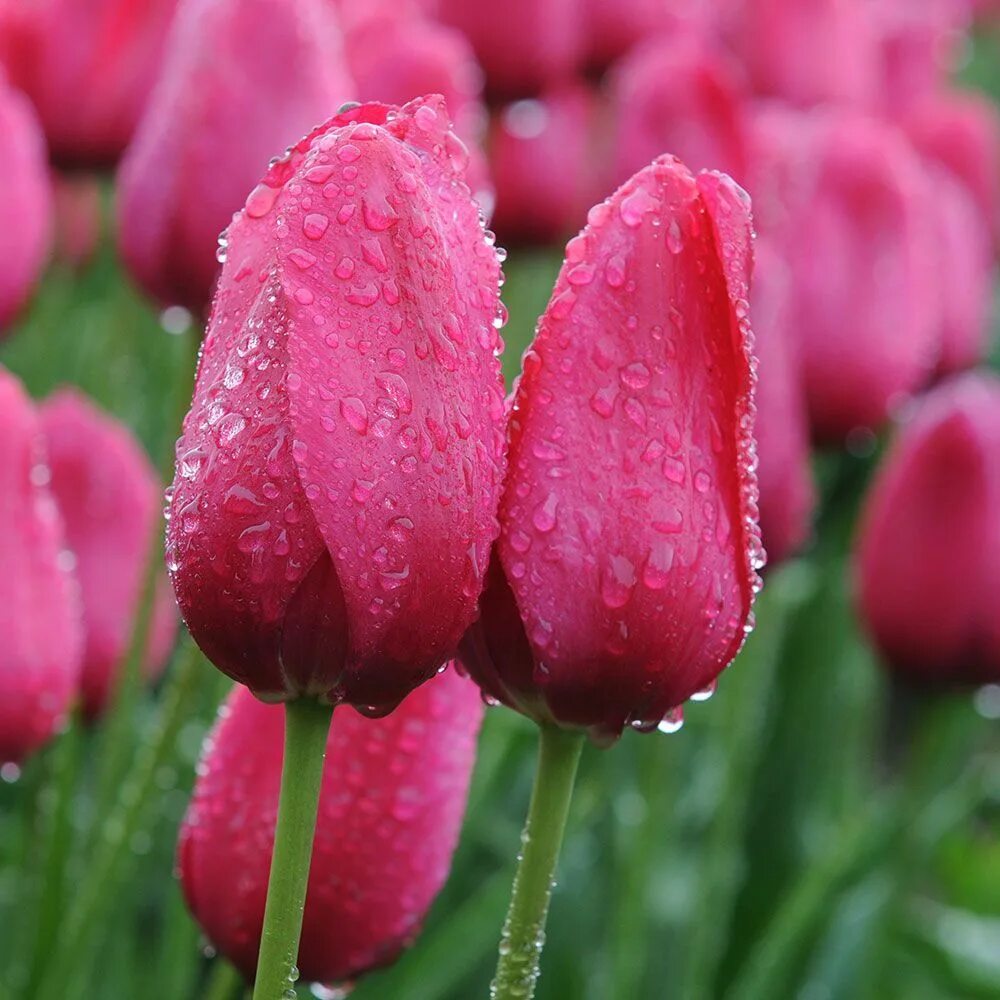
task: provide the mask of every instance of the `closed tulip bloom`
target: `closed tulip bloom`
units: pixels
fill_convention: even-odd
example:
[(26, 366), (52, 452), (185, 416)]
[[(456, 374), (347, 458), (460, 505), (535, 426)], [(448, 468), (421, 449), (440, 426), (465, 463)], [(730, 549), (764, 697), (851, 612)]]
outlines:
[(64, 723), (77, 687), (81, 648), (81, 633), (76, 586), (69, 573), (70, 563), (62, 549), (62, 523), (47, 487), (48, 471), (44, 463), (44, 445), (36, 411), (17, 380), (0, 367), (0, 517), (5, 527), (0, 539), (0, 628), (5, 639), (0, 647), (0, 762), (18, 762), (49, 739)]
[(448, 659), (473, 617), (497, 524), (496, 508), (503, 471), (503, 394), (499, 363), (499, 263), (464, 181), (464, 147), (450, 130), (441, 98), (425, 98), (399, 109), (383, 105), (356, 105), (306, 137), (268, 171), (228, 230), (226, 259), (205, 340), (193, 401), (178, 447), (168, 538), (168, 563), (181, 609), (193, 636), (215, 665), (267, 701), (313, 696), (385, 713)]
[(0, 158), (3, 162), (4, 180), (0, 188), (0, 253), (4, 262), (0, 272), (0, 334), (2, 334), (28, 298), (47, 260), (51, 241), (53, 208), (44, 141), (35, 115), (25, 97), (6, 85), (0, 68)]
[[(96, 717), (106, 707), (131, 640), (160, 513), (162, 489), (147, 455), (125, 426), (97, 410), (85, 397), (73, 390), (62, 390), (51, 397), (41, 409), (41, 422), (48, 450), (52, 492), (64, 521), (66, 544), (73, 555), (82, 598), (84, 646), (81, 686), (84, 711), (88, 717)], [(150, 623), (144, 667), (148, 676), (155, 676), (164, 665), (176, 631), (176, 609), (165, 577), (158, 586)]]
[(467, 36), (485, 73), (487, 94), (493, 99), (506, 100), (533, 96), (547, 87), (568, 80), (583, 56), (583, 24), (577, 0), (512, 0), (506, 4), (486, 3), (471, 3), (466, 0), (438, 0), (436, 15), (440, 21), (459, 29)]
[(586, 19), (588, 61), (595, 69), (601, 69), (645, 39), (662, 32), (675, 32), (694, 29), (704, 30), (709, 27), (709, 5), (699, 0), (585, 0), (583, 6)]
[(576, 84), (551, 90), (538, 98), (513, 102), (494, 116), (489, 135), (489, 155), (496, 191), (496, 206), (492, 225), (505, 245), (521, 243), (548, 244), (577, 230), (598, 191), (607, 190), (601, 179), (595, 141), (598, 99), (587, 86)]
[(732, 36), (754, 87), (762, 95), (778, 97), (801, 107), (830, 101), (869, 104), (875, 99), (880, 81), (878, 38), (869, 0), (741, 0), (733, 15)]
[(904, 120), (904, 127), (917, 150), (926, 157), (940, 163), (958, 177), (971, 193), (984, 219), (988, 221), (996, 239), (1000, 238), (1000, 116), (991, 100), (974, 93), (954, 90), (940, 93), (911, 109)]
[(755, 165), (752, 190), (761, 192), (761, 229), (774, 237), (792, 269), (794, 316), (813, 433), (821, 441), (840, 441), (855, 428), (877, 428), (906, 397), (921, 387), (933, 370), (940, 348), (940, 304), (936, 273), (935, 222), (926, 209), (933, 194), (924, 168), (903, 135), (880, 120), (857, 113), (836, 112), (800, 118), (771, 114), (766, 119), (767, 142), (755, 142), (766, 162)]
[[(311, 862), (298, 964), (302, 980), (331, 984), (353, 979), (371, 969), (391, 963), (415, 938), (426, 912), (447, 877), (464, 812), (483, 708), (476, 687), (450, 670), (413, 692), (389, 718), (370, 720), (347, 708), (338, 710), (327, 743), (316, 836)], [(181, 830), (178, 857), (181, 882), (187, 902), (208, 938), (249, 979), (253, 974), (260, 940), (279, 791), (284, 721), (281, 707), (264, 705), (239, 687), (230, 696), (206, 745), (193, 798)]]
[(206, 309), (218, 271), (217, 240), (270, 160), (356, 94), (345, 68), (339, 29), (332, 6), (324, 0), (183, 0), (170, 36), (163, 71), (119, 172), (118, 223), (121, 252), (134, 278), (149, 294), (166, 303), (179, 303), (198, 313)]
[(755, 430), (757, 443), (760, 519), (762, 537), (771, 566), (793, 554), (809, 537), (815, 498), (810, 462), (808, 414), (801, 380), (800, 363), (792, 310), (791, 270), (770, 241), (760, 237), (755, 245), (755, 260), (751, 296), (751, 315), (755, 337), (755, 352), (759, 362), (759, 375), (756, 394), (757, 416)]
[(501, 531), (478, 623), (466, 639), (462, 660), (486, 692), (543, 722), (587, 729), (599, 741), (614, 740), (625, 725), (652, 729), (685, 699), (709, 686), (741, 647), (764, 555), (759, 543), (753, 437), (752, 366), (746, 296), (750, 259), (750, 221), (747, 196), (725, 175), (705, 172), (695, 177), (673, 157), (661, 157), (590, 212), (588, 226), (567, 246), (566, 259), (516, 388), (509, 427), (509, 472), (501, 505)]
[(53, 158), (62, 165), (101, 167), (114, 164), (128, 143), (159, 70), (164, 42), (178, 0), (0, 0), (0, 62), (6, 65), (14, 83), (28, 94), (39, 113)]
[(945, 169), (931, 169), (931, 182), (934, 195), (930, 204), (936, 218), (939, 279), (944, 292), (941, 296), (940, 336), (941, 340), (937, 369), (938, 374), (948, 374), (975, 366), (983, 359), (988, 347), (990, 325), (989, 320), (993, 297), (994, 258), (991, 234), (987, 220), (983, 218), (967, 188)]
[(856, 554), (860, 613), (885, 659), (895, 670), (921, 681), (959, 684), (1000, 683), (1000, 616), (997, 612), (1000, 584), (1000, 382), (996, 376), (974, 374), (955, 379), (936, 388), (915, 408), (911, 419), (901, 427), (889, 453), (881, 465), (866, 502)]
[(102, 219), (101, 186), (96, 176), (85, 174), (64, 174), (53, 170), (52, 183), (55, 224), (54, 257), (60, 264), (73, 269), (82, 269), (93, 259), (101, 239)]
[(736, 69), (723, 55), (695, 36), (684, 35), (677, 37), (664, 36), (636, 48), (614, 69), (613, 90), (618, 128), (616, 145), (618, 178), (624, 179), (655, 157), (666, 152), (676, 155), (695, 169), (721, 169), (742, 180), (747, 164), (743, 123), (744, 92)]

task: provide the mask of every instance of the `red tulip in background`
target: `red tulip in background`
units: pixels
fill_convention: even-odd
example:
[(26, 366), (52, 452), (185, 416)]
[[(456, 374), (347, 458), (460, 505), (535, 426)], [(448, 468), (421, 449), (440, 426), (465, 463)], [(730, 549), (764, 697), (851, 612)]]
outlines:
[(113, 164), (128, 143), (159, 70), (164, 39), (178, 0), (0, 0), (0, 63), (5, 64), (14, 83), (29, 95), (42, 121), (52, 157), (62, 165), (105, 166)]
[(488, 143), (497, 201), (492, 223), (503, 244), (551, 242), (575, 230), (603, 184), (594, 163), (600, 161), (595, 147), (598, 100), (588, 87), (575, 84), (551, 90), (538, 98), (513, 102), (494, 115)]
[(531, 96), (570, 77), (582, 58), (584, 21), (580, 14), (578, 0), (509, 0), (505, 3), (470, 2), (466, 0), (438, 0), (436, 15), (442, 22), (454, 26), (466, 34), (486, 75), (486, 90), (492, 99), (513, 99)]
[(590, 212), (588, 226), (567, 246), (566, 259), (515, 392), (509, 432), (510, 468), (501, 505), (501, 532), (478, 622), (464, 643), (463, 661), (485, 692), (542, 721), (587, 728), (600, 741), (616, 738), (625, 724), (651, 729), (687, 698), (710, 685), (743, 643), (762, 557), (757, 530), (751, 359), (746, 297), (750, 258), (750, 220), (746, 196), (724, 174), (704, 173), (695, 178), (673, 157), (661, 157)]
[(912, 143), (925, 157), (938, 162), (951, 171), (964, 183), (976, 202), (982, 216), (992, 228), (996, 238), (1000, 239), (1000, 118), (995, 107), (990, 101), (970, 92), (952, 91), (942, 93), (913, 107), (903, 121)]
[(759, 94), (783, 98), (793, 104), (807, 106), (829, 101), (869, 104), (875, 99), (880, 83), (880, 55), (877, 32), (870, 0), (740, 0), (734, 13), (731, 34), (753, 86)]
[(884, 657), (898, 670), (919, 680), (959, 683), (1000, 682), (1000, 616), (996, 612), (1000, 585), (1000, 381), (994, 375), (967, 375), (938, 387), (921, 401), (880, 467), (869, 496), (857, 548), (860, 611)]
[(161, 76), (119, 173), (118, 208), (121, 251), (135, 279), (155, 298), (200, 312), (207, 306), (218, 270), (217, 239), (274, 154), (281, 151), (356, 95), (346, 70), (335, 10), (326, 0), (182, 0), (171, 34)]
[(742, 180), (746, 169), (746, 147), (742, 107), (745, 96), (737, 69), (722, 54), (694, 35), (666, 36), (634, 48), (612, 73), (617, 126), (616, 176), (622, 181), (663, 151), (671, 151), (695, 169), (721, 169)]
[(0, 652), (0, 762), (18, 761), (49, 739), (65, 721), (77, 686), (81, 644), (78, 596), (62, 546), (62, 524), (46, 484), (48, 475), (44, 460), (44, 445), (36, 411), (17, 380), (0, 367), (0, 519), (5, 527), (0, 539), (0, 633), (4, 637)]
[(0, 257), (4, 261), (0, 273), (0, 334), (4, 330), (25, 302), (41, 273), (49, 252), (52, 228), (52, 199), (43, 137), (33, 111), (25, 97), (6, 85), (0, 68), (0, 160), (3, 164), (3, 183), (0, 187)]
[[(81, 683), (84, 712), (92, 718), (105, 709), (130, 642), (160, 513), (161, 488), (149, 459), (124, 425), (103, 414), (75, 390), (62, 390), (49, 399), (41, 409), (41, 425), (46, 439), (51, 473), (51, 489), (63, 519), (67, 546), (75, 558), (76, 575), (81, 590), (85, 641)], [(176, 612), (165, 578), (158, 590), (147, 644), (146, 673), (155, 674), (163, 667), (176, 631)]]
[(881, 426), (891, 410), (928, 379), (940, 351), (940, 317), (935, 220), (927, 211), (935, 192), (921, 163), (901, 134), (881, 121), (859, 113), (838, 111), (804, 116), (772, 111), (756, 117), (752, 188), (762, 207), (757, 217), (762, 232), (775, 238), (779, 251), (792, 269), (794, 324), (801, 350), (802, 366), (813, 431), (820, 440), (838, 441), (856, 428)]
[(97, 250), (101, 235), (102, 217), (101, 192), (100, 183), (95, 176), (84, 174), (64, 174), (53, 170), (52, 177), (55, 223), (55, 237), (54, 258), (61, 264), (78, 269), (83, 268), (93, 257)]
[[(476, 687), (450, 670), (415, 691), (386, 719), (368, 720), (347, 707), (336, 711), (328, 742), (298, 963), (302, 980), (337, 984), (394, 960), (413, 939), (428, 908), (447, 877), (464, 810), (483, 707)], [(211, 942), (249, 978), (253, 975), (261, 933), (282, 762), (283, 711), (261, 703), (239, 687), (230, 696), (206, 748), (194, 797), (180, 834), (179, 865), (184, 893), (193, 912)]]
[(434, 672), (453, 651), (473, 617), (496, 528), (495, 510), (503, 471), (503, 393), (499, 365), (499, 264), (464, 181), (465, 148), (450, 130), (441, 98), (424, 98), (399, 109), (375, 104), (356, 106), (316, 130), (270, 168), (228, 230), (228, 251), (206, 336), (192, 405), (178, 448), (168, 536), (168, 562), (182, 611), (193, 636), (214, 664), (266, 700), (322, 697), (385, 713)]
[(761, 532), (771, 566), (784, 559), (800, 547), (809, 535), (815, 496), (810, 465), (808, 417), (802, 388), (796, 331), (792, 323), (791, 273), (788, 267), (766, 237), (756, 241), (751, 300), (751, 313), (755, 338), (755, 353), (759, 361), (756, 397), (757, 413), (755, 432), (757, 443), (760, 520)]

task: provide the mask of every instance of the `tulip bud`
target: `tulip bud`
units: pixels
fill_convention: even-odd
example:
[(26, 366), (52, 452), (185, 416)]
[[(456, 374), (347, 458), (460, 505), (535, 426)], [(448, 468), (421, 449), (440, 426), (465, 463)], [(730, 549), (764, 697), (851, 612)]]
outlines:
[(726, 175), (705, 172), (694, 178), (676, 159), (664, 156), (645, 168), (590, 213), (587, 227), (567, 246), (566, 259), (515, 391), (509, 428), (510, 468), (501, 505), (501, 533), (482, 603), (482, 616), (465, 641), (462, 660), (486, 693), (538, 719), (586, 729), (599, 741), (615, 739), (625, 725), (651, 729), (691, 695), (708, 687), (741, 647), (763, 558), (757, 527), (751, 359), (746, 286), (750, 261), (750, 221), (747, 197)]
[(496, 189), (496, 206), (493, 225), (504, 244), (521, 243), (548, 244), (577, 230), (595, 196), (605, 188), (596, 175), (594, 142), (597, 99), (587, 86), (576, 85), (553, 90), (536, 99), (518, 101), (506, 106), (493, 120), (489, 139), (490, 158)]
[(207, 306), (218, 271), (218, 238), (270, 160), (355, 94), (347, 74), (334, 9), (324, 0), (183, 0), (169, 38), (162, 75), (120, 169), (118, 218), (121, 252), (133, 276), (146, 291), (165, 303), (179, 303), (199, 313)]
[(100, 184), (95, 176), (84, 174), (69, 175), (53, 171), (51, 176), (55, 222), (55, 238), (54, 259), (65, 266), (77, 270), (83, 269), (94, 257), (101, 239), (102, 219), (101, 192)]
[(470, 2), (466, 0), (438, 0), (437, 17), (443, 22), (459, 29), (467, 36), (486, 75), (486, 93), (493, 99), (507, 100), (533, 96), (546, 88), (568, 80), (582, 58), (583, 24), (576, 0), (510, 0), (505, 4)]
[(0, 333), (4, 330), (26, 301), (46, 262), (50, 247), (53, 209), (43, 137), (32, 109), (25, 98), (5, 84), (0, 69), (0, 160), (3, 164), (4, 177), (0, 190), (0, 255), (4, 263), (0, 270)]
[[(371, 969), (391, 963), (415, 938), (426, 912), (447, 877), (464, 812), (483, 707), (475, 687), (450, 670), (415, 691), (387, 719), (367, 719), (348, 708), (337, 710), (327, 744), (318, 817), (297, 963), (303, 980), (331, 984), (353, 979)], [(226, 702), (206, 746), (194, 795), (181, 831), (178, 855), (181, 883), (190, 908), (211, 942), (249, 978), (253, 975), (260, 941), (279, 792), (284, 721), (281, 707), (264, 705), (238, 687)]]
[(61, 165), (105, 167), (114, 163), (128, 143), (160, 67), (164, 40), (178, 0), (0, 0), (0, 63), (5, 64), (15, 85), (28, 94), (42, 121), (52, 157)]
[(464, 182), (465, 149), (449, 128), (441, 98), (424, 98), (402, 107), (355, 105), (306, 137), (268, 171), (228, 230), (226, 258), (205, 341), (191, 410), (178, 445), (168, 538), (168, 564), (185, 621), (210, 661), (266, 701), (313, 696), (387, 712), (450, 657), (473, 617), (497, 524), (495, 513), (503, 471), (503, 392), (499, 364), (499, 261)]
[(735, 67), (696, 36), (658, 38), (633, 50), (614, 70), (613, 82), (618, 127), (617, 150), (617, 175), (623, 180), (656, 156), (669, 151), (696, 169), (721, 169), (740, 179), (745, 175), (746, 155), (742, 115), (743, 92)]
[(78, 597), (62, 545), (62, 524), (47, 486), (48, 470), (44, 463), (44, 445), (36, 411), (17, 380), (0, 367), (0, 519), (5, 527), (0, 537), (0, 634), (4, 636), (0, 652), (0, 762), (17, 762), (46, 741), (64, 724), (76, 688), (80, 661), (81, 643)]
[(856, 428), (876, 427), (930, 376), (940, 347), (940, 307), (936, 271), (935, 225), (926, 208), (934, 195), (922, 165), (902, 134), (876, 118), (840, 111), (800, 116), (769, 112), (757, 120), (752, 188), (762, 200), (761, 231), (774, 237), (793, 271), (794, 322), (801, 351), (803, 374), (814, 434), (821, 440), (839, 441)]
[(968, 189), (996, 239), (1000, 240), (1000, 116), (992, 102), (983, 96), (968, 92), (954, 91), (940, 94), (913, 107), (904, 120), (904, 126), (913, 144), (922, 155), (941, 164), (957, 176)]
[(920, 681), (970, 684), (1000, 681), (1000, 615), (996, 614), (1000, 579), (1000, 379), (992, 375), (967, 375), (939, 386), (920, 401), (880, 467), (866, 502), (856, 553), (861, 615), (886, 661), (897, 670)]
[(790, 270), (771, 242), (763, 238), (757, 240), (751, 298), (751, 312), (755, 337), (755, 352), (760, 363), (756, 395), (757, 416), (755, 430), (757, 443), (761, 533), (772, 565), (792, 554), (805, 542), (809, 534), (815, 493), (811, 474), (807, 408), (801, 381), (800, 361), (793, 323), (791, 277)]
[[(82, 598), (84, 646), (81, 684), (84, 712), (91, 719), (101, 713), (113, 692), (115, 680), (130, 643), (159, 516), (161, 488), (150, 461), (125, 426), (101, 413), (78, 392), (62, 389), (41, 407), (41, 423), (48, 449), (52, 491), (64, 523), (67, 545), (73, 554)], [(156, 676), (164, 665), (176, 631), (176, 610), (165, 578), (158, 587), (148, 635), (145, 663), (147, 676)]]
[(731, 33), (753, 85), (759, 94), (778, 97), (797, 105), (806, 106), (831, 101), (868, 105), (874, 100), (879, 83), (879, 59), (878, 40), (869, 0), (741, 0)]

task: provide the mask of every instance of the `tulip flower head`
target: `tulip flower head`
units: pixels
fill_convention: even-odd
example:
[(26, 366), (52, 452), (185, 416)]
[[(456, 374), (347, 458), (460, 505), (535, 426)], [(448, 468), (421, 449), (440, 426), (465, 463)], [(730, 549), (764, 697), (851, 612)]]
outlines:
[[(161, 487), (147, 455), (125, 426), (103, 414), (78, 392), (64, 389), (50, 398), (40, 410), (49, 458), (51, 489), (65, 524), (67, 546), (73, 554), (82, 598), (85, 641), (81, 682), (84, 712), (92, 718), (105, 709), (130, 643), (159, 518)], [(154, 676), (163, 668), (176, 631), (176, 610), (165, 578), (157, 589), (148, 636), (145, 665), (147, 674)]]
[(153, 298), (201, 313), (207, 307), (218, 272), (218, 238), (270, 160), (356, 94), (347, 72), (335, 10), (326, 0), (183, 0), (171, 31), (162, 74), (119, 171), (118, 227), (122, 255), (134, 278)]
[(183, 617), (210, 661), (267, 701), (312, 696), (386, 712), (439, 668), (457, 646), (475, 611), (497, 524), (495, 512), (504, 468), (503, 393), (499, 364), (499, 262), (465, 182), (466, 149), (452, 132), (441, 98), (424, 98), (400, 108), (374, 104), (353, 106), (310, 134), (272, 166), (227, 231), (227, 253), (203, 348), (194, 397), (178, 447), (168, 533), (168, 563)]
[(77, 589), (70, 573), (71, 562), (62, 548), (62, 522), (47, 487), (48, 470), (44, 462), (44, 444), (36, 411), (17, 380), (0, 368), (0, 516), (5, 527), (0, 540), (0, 628), (4, 637), (0, 653), (0, 762), (18, 762), (52, 736), (64, 723), (77, 687), (81, 649), (81, 632)]
[[(328, 740), (298, 961), (302, 980), (332, 984), (351, 980), (371, 969), (391, 963), (415, 937), (426, 912), (447, 877), (464, 812), (483, 707), (476, 687), (450, 670), (415, 691), (387, 719), (367, 719), (348, 708), (338, 709)], [(178, 855), (180, 876), (186, 900), (209, 940), (250, 979), (259, 949), (278, 800), (284, 723), (281, 707), (264, 705), (239, 687), (229, 697), (206, 747), (193, 797), (181, 831)]]
[(165, 39), (178, 0), (0, 0), (0, 63), (5, 64), (15, 85), (29, 96), (41, 119), (53, 159), (61, 165), (92, 167), (112, 166), (128, 143), (160, 69)]
[(48, 257), (52, 232), (53, 201), (49, 180), (44, 139), (32, 108), (23, 95), (7, 86), (0, 66), (0, 154), (4, 167), (4, 179), (0, 191), (0, 253), (4, 263), (0, 271), (0, 335), (23, 306), (39, 277)]
[(864, 513), (856, 554), (860, 613), (888, 665), (916, 681), (951, 684), (1000, 683), (1000, 619), (997, 596), (1000, 588), (1000, 379), (992, 375), (970, 374), (940, 385), (915, 406), (910, 420), (903, 425), (872, 486)]
[(565, 261), (515, 392), (509, 427), (509, 472), (501, 505), (501, 531), (482, 604), (482, 617), (466, 639), (462, 660), (488, 696), (504, 701), (537, 719), (586, 729), (601, 742), (616, 738), (625, 725), (653, 729), (687, 698), (709, 686), (741, 647), (763, 558), (758, 532), (747, 284), (750, 262), (750, 221), (747, 197), (727, 176), (715, 173), (693, 175), (674, 158), (664, 156), (645, 168), (589, 214), (587, 227), (567, 245)]

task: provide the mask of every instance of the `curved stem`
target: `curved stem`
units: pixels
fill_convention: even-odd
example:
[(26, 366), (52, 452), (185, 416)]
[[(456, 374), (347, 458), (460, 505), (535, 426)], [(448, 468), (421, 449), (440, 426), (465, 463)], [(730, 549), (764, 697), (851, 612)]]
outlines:
[(295, 967), (300, 937), (327, 739), (333, 709), (309, 698), (286, 702), (284, 753), (278, 811), (261, 942), (253, 996), (254, 1000), (281, 1000), (294, 985), (297, 974)]
[(496, 1000), (530, 1000), (534, 995), (544, 941), (544, 930), (553, 884), (553, 877), (563, 838), (578, 763), (584, 739), (582, 734), (543, 724), (540, 728), (539, 758), (528, 816), (521, 839), (522, 847), (500, 944), (498, 966), (489, 994)]

